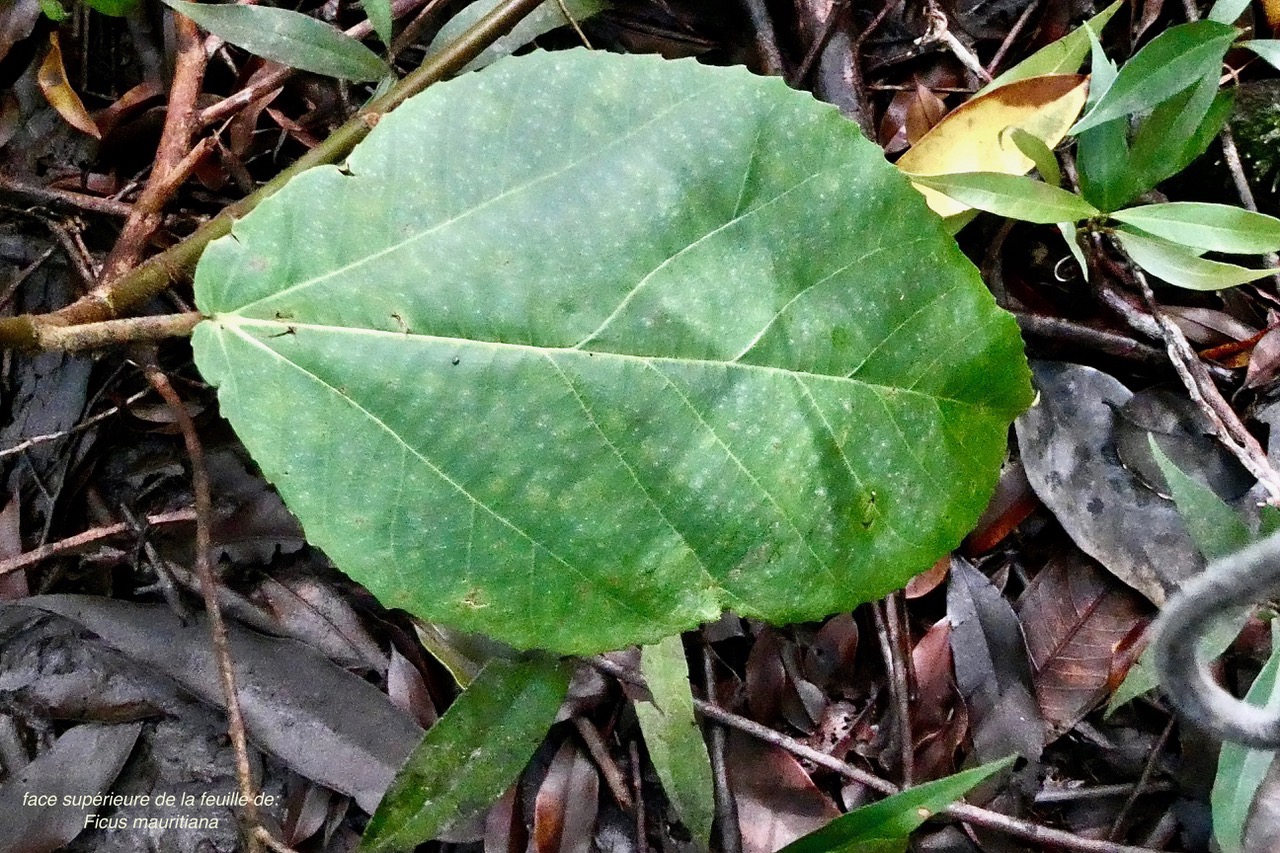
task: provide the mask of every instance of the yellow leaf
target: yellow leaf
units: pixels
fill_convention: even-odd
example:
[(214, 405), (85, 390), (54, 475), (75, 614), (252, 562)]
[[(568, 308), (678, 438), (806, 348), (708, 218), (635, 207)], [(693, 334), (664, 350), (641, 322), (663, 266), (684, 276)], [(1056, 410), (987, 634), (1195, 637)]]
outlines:
[(50, 47), (40, 65), (37, 75), (37, 82), (46, 99), (68, 123), (77, 129), (99, 139), (102, 138), (99, 130), (67, 78), (57, 32), (50, 32)]
[[(1033, 162), (1018, 149), (1005, 131), (1016, 126), (1039, 138), (1051, 149), (1058, 144), (1081, 112), (1087, 96), (1087, 77), (1082, 75), (1051, 75), (1031, 78), (1006, 85), (971, 100), (954, 110), (928, 132), (896, 162), (903, 172), (927, 175), (988, 171), (1022, 175), (1033, 169)], [(917, 186), (935, 212), (944, 217), (967, 211), (967, 206), (926, 188)]]

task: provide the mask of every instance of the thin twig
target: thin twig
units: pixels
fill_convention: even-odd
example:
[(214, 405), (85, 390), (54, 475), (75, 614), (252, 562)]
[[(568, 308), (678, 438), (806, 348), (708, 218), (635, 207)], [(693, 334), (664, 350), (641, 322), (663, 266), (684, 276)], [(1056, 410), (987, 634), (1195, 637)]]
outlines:
[(638, 745), (637, 741), (633, 739), (629, 742), (629, 753), (632, 787), (635, 793), (634, 800), (635, 805), (636, 853), (649, 853), (647, 840), (646, 807), (642, 789), (642, 777)]
[[(721, 853), (742, 853), (741, 834), (736, 805), (733, 799), (727, 774), (725, 730), (714, 722), (707, 724), (709, 744), (709, 754), (712, 768), (714, 805), (721, 843)], [(704, 635), (701, 644), (702, 673), (704, 694), (712, 701), (715, 697), (715, 682), (713, 653)]]
[(1258, 441), (1248, 430), (1214, 383), (1205, 366), (1180, 329), (1161, 309), (1142, 269), (1129, 258), (1117, 241), (1112, 241), (1117, 251), (1126, 261), (1152, 316), (1158, 325), (1171, 361), (1188, 394), (1213, 424), (1219, 440), (1259, 482), (1267, 492), (1271, 505), (1280, 506), (1280, 473), (1276, 472)]
[(1114, 819), (1107, 837), (1111, 840), (1115, 840), (1120, 837), (1123, 826), (1139, 797), (1148, 790), (1148, 784), (1153, 773), (1157, 762), (1162, 754), (1174, 728), (1175, 719), (1171, 716), (1154, 747), (1150, 752), (1145, 762), (1139, 778), (1133, 785), (1124, 803)]
[(1033, 15), (1040, 7), (1042, 0), (1035, 0), (1029, 3), (1008, 33), (993, 57), (985, 67), (985, 71), (989, 76), (994, 75), (1009, 50), (1028, 23)]
[(588, 751), (605, 780), (606, 784), (618, 806), (626, 812), (632, 808), (631, 798), (621, 772), (609, 751), (608, 747), (596, 726), (590, 721), (580, 716), (573, 716), (573, 723)]
[(900, 776), (903, 787), (910, 787), (913, 783), (913, 767), (914, 759), (911, 734), (909, 699), (905, 663), (900, 651), (891, 595), (874, 604), (872, 608), (878, 638), (886, 670), (893, 719), (895, 720), (899, 751)]
[(115, 218), (128, 218), (132, 211), (132, 205), (117, 201), (66, 190), (29, 185), (12, 176), (0, 173), (0, 199), (11, 204), (47, 208), (66, 213), (74, 213), (85, 211)]
[(168, 405), (175, 420), (180, 428), (191, 463), (196, 522), (194, 565), (200, 581), (202, 596), (209, 620), (213, 651), (228, 715), (228, 729), (235, 757), (236, 773), (247, 823), (251, 829), (248, 838), (249, 853), (258, 853), (262, 845), (261, 824), (255, 801), (255, 792), (249, 760), (246, 731), (237, 691), (227, 631), (218, 602), (217, 585), (211, 562), (211, 531), (213, 516), (210, 483), (202, 446), (193, 421), (165, 374), (153, 362), (143, 367), (147, 380)]
[[(974, 825), (1003, 832), (1009, 835), (1043, 845), (1054, 845), (1082, 853), (1162, 853), (1156, 850), (1085, 838), (1063, 831), (967, 804), (956, 803), (943, 810), (942, 814)], [(885, 795), (896, 794), (902, 789), (890, 782), (811, 747), (795, 739), (704, 700), (694, 697), (695, 710), (706, 718), (718, 722), (783, 749), (800, 758), (805, 759)], [(604, 657), (596, 656), (586, 661), (601, 671), (629, 684), (644, 686), (644, 680), (638, 673)]]
[[(24, 553), (0, 560), (0, 575), (33, 567), (47, 559), (84, 550), (103, 541), (129, 533), (131, 529), (129, 523), (121, 522), (91, 529), (55, 542), (47, 543)], [(148, 516), (145, 520), (148, 527), (158, 527), (195, 521), (196, 515), (194, 509), (182, 509)]]
[[(1051, 845), (1083, 853), (1160, 853), (1150, 849), (1085, 838), (1060, 830), (963, 803), (954, 803), (941, 812), (952, 818), (997, 831), (1038, 844)], [(786, 750), (797, 757), (804, 758), (886, 795), (898, 793), (900, 789), (888, 781), (806, 745), (786, 735), (702, 700), (695, 699), (695, 709), (704, 716)]]
[(0, 459), (19, 454), (35, 446), (64, 438), (89, 428), (117, 414), (139, 400), (146, 395), (149, 391), (141, 391), (129, 396), (120, 406), (113, 406), (67, 429), (58, 432), (38, 435), (25, 439), (13, 446), (0, 450)]

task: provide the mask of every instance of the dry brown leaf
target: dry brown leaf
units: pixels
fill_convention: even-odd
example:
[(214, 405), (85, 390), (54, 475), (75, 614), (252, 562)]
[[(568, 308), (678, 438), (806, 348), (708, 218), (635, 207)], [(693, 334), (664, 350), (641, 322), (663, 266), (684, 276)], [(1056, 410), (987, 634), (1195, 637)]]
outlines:
[(101, 133), (67, 78), (57, 32), (50, 32), (50, 47), (40, 65), (37, 74), (37, 82), (47, 101), (73, 127), (100, 140)]
[[(896, 162), (903, 172), (925, 175), (988, 171), (1019, 175), (1028, 173), (1035, 165), (1008, 139), (1007, 128), (1019, 127), (1039, 138), (1051, 149), (1060, 142), (1083, 108), (1087, 94), (1087, 77), (1080, 75), (1051, 75), (1027, 79), (1001, 87), (971, 100), (951, 112)], [(927, 189), (919, 187), (934, 211), (943, 216), (951, 216), (968, 210), (967, 206)]]
[(1110, 577), (1091, 560), (1080, 553), (1053, 559), (1033, 580), (1016, 604), (1034, 671), (1034, 682), (1040, 709), (1054, 736), (1067, 732), (1106, 695), (1109, 678), (1119, 646), (1146, 615), (1147, 608), (1139, 596)]
[(1280, 326), (1268, 331), (1255, 345), (1249, 358), (1244, 388), (1253, 388), (1272, 383), (1280, 369)]
[(733, 730), (729, 735), (726, 753), (726, 766), (740, 826), (743, 853), (773, 853), (798, 838), (823, 826), (841, 814), (833, 802), (815, 786), (796, 759), (778, 747), (763, 743), (739, 732)]
[(908, 105), (905, 118), (905, 132), (908, 143), (914, 145), (935, 126), (942, 120), (946, 113), (946, 107), (943, 101), (928, 88), (917, 82), (915, 91)]
[(571, 741), (566, 741), (560, 748), (553, 759), (535, 800), (533, 853), (589, 853), (599, 807), (599, 775), (597, 769), (584, 752)]

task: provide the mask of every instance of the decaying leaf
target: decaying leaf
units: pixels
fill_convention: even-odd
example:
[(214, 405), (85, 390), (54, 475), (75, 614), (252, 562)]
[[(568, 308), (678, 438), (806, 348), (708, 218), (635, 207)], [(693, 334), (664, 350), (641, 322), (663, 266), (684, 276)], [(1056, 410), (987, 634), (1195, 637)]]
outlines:
[[(89, 809), (72, 803), (64, 803), (64, 797), (89, 797), (109, 791), (133, 748), (142, 727), (140, 722), (118, 725), (86, 724), (74, 727), (62, 735), (51, 749), (7, 779), (0, 788), (0, 851), (7, 853), (50, 853), (61, 849), (84, 830)], [(50, 797), (50, 801), (31, 804), (23, 799), (35, 795)]]
[[(1022, 176), (1033, 168), (1034, 162), (1019, 150), (1007, 133), (1008, 128), (1020, 127), (1052, 148), (1060, 142), (1082, 108), (1087, 95), (1087, 78), (1080, 75), (1054, 75), (1027, 79), (1006, 85), (970, 100), (950, 113), (897, 161), (899, 169), (911, 174), (934, 175), (970, 172), (997, 172)], [(931, 190), (921, 188), (933, 210), (944, 217), (964, 212), (967, 206)]]
[(599, 808), (599, 773), (587, 755), (573, 741), (564, 741), (552, 761), (535, 800), (532, 853), (591, 853), (593, 832)]
[(953, 628), (950, 637), (958, 687), (968, 706), (975, 756), (980, 761), (992, 760), (1016, 753), (1032, 761), (1039, 758), (1044, 745), (1044, 723), (1035, 700), (1031, 668), (1020, 624), (1010, 605), (984, 575), (962, 558), (954, 557), (952, 563), (948, 591), (947, 612)]
[(1093, 368), (1063, 363), (1037, 362), (1034, 369), (1040, 400), (1015, 423), (1021, 456), (1031, 486), (1081, 550), (1100, 562), (1107, 570), (1157, 604), (1184, 579), (1202, 570), (1204, 563), (1173, 503), (1160, 497), (1121, 465), (1115, 451), (1117, 411), (1133, 394), (1114, 378)]
[(1117, 653), (1124, 640), (1143, 620), (1149, 609), (1137, 594), (1119, 584), (1084, 556), (1065, 555), (1052, 560), (1039, 572), (1018, 601), (1017, 609), (1034, 669), (1034, 680), (1039, 706), (1052, 736), (1060, 735), (1073, 726), (1105, 696)]
[(57, 31), (49, 33), (50, 46), (39, 66), (37, 74), (37, 82), (46, 99), (68, 123), (77, 129), (96, 138), (101, 138), (100, 131), (67, 78)]
[(742, 853), (773, 853), (793, 841), (825, 825), (841, 815), (831, 800), (817, 788), (794, 757), (781, 749), (734, 731), (729, 734), (726, 752), (726, 763), (742, 836)]

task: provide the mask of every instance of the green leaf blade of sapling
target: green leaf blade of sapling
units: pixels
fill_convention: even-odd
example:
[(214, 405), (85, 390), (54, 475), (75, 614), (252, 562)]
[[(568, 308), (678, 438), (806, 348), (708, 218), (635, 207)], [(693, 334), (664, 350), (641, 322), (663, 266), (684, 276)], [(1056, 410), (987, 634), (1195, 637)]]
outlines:
[(1139, 125), (1134, 138), (1129, 159), (1130, 178), (1127, 197), (1120, 201), (1124, 203), (1154, 188), (1162, 181), (1177, 174), (1204, 152), (1220, 131), (1228, 116), (1234, 99), (1233, 91), (1219, 91), (1218, 74), (1215, 68), (1184, 90), (1158, 105)]
[(393, 34), (394, 21), (392, 6), (392, 0), (361, 0), (361, 4), (371, 25), (385, 47), (390, 47)]
[(1234, 24), (1244, 13), (1250, 5), (1250, 0), (1216, 0), (1206, 17), (1207, 20), (1215, 21), (1225, 24)]
[(253, 54), (305, 71), (360, 82), (377, 80), (391, 73), (390, 67), (370, 49), (334, 27), (303, 14), (286, 9), (262, 6), (222, 5), (186, 2), (182, 0), (162, 0), (169, 6), (212, 34)]
[(1017, 148), (1034, 163), (1037, 171), (1045, 183), (1056, 188), (1061, 188), (1061, 173), (1055, 154), (1042, 139), (1019, 127), (1008, 128), (1009, 137)]
[(1148, 110), (1185, 89), (1190, 83), (1218, 70), (1226, 51), (1238, 35), (1236, 28), (1213, 21), (1199, 21), (1172, 27), (1151, 41), (1120, 69), (1116, 79), (1094, 107), (1085, 114), (1071, 131), (1077, 134), (1111, 120)]
[(1280, 250), (1280, 219), (1228, 205), (1192, 202), (1171, 202), (1134, 207), (1112, 213), (1111, 218), (1133, 226), (1148, 234), (1190, 247), (1226, 253), (1260, 254)]
[(979, 90), (976, 96), (1014, 82), (1039, 76), (1076, 73), (1089, 52), (1089, 42), (1086, 30), (1091, 27), (1095, 33), (1099, 33), (1123, 4), (1123, 0), (1117, 0), (1067, 35), (1044, 47), (1001, 74)]
[(1245, 40), (1237, 43), (1238, 46), (1252, 51), (1266, 62), (1275, 68), (1280, 68), (1280, 39), (1264, 39), (1262, 40)]
[(1133, 231), (1124, 226), (1113, 233), (1129, 255), (1142, 269), (1172, 285), (1198, 291), (1215, 291), (1235, 286), (1272, 275), (1274, 270), (1265, 269), (1257, 270), (1200, 258), (1197, 253), (1179, 244)]
[(944, 175), (907, 175), (911, 180), (978, 209), (1015, 219), (1041, 224), (1054, 224), (1090, 218), (1099, 214), (1099, 210), (1076, 194), (1028, 177), (994, 172), (969, 172)]
[(96, 11), (112, 17), (123, 17), (135, 8), (141, 0), (85, 0), (86, 5)]
[(642, 647), (641, 670), (654, 702), (636, 702), (635, 708), (648, 752), (669, 799), (697, 843), (704, 849), (709, 846), (714, 810), (712, 769), (704, 741), (695, 716), (686, 658), (680, 635), (673, 635), (653, 644)]
[[(1081, 195), (1088, 201), (1104, 211), (1112, 210), (1123, 205), (1132, 195), (1129, 162), (1128, 120), (1122, 117), (1101, 124), (1077, 135), (1076, 157)], [(1113, 83), (1118, 73), (1118, 67), (1108, 57), (1092, 28), (1084, 27), (1085, 33), (1090, 45), (1091, 57), (1090, 90), (1085, 112), (1094, 107)]]
[(782, 849), (779, 853), (835, 853), (839, 851), (861, 851), (865, 843), (875, 850), (901, 848), (882, 846), (904, 842), (916, 828), (963, 796), (980, 783), (1011, 765), (1018, 756), (1011, 756), (940, 779), (913, 787), (875, 803), (857, 809), (832, 821), (824, 827), (797, 840)]
[(573, 49), (529, 54), (432, 87), (383, 117), (342, 170), (319, 166), (298, 176), (206, 249), (196, 274), (197, 305), (207, 316), (192, 339), (200, 371), (217, 386), (221, 410), (304, 526), (309, 540), (386, 604), (457, 630), (482, 633), (513, 646), (584, 655), (654, 641), (718, 617), (724, 609), (779, 623), (821, 618), (899, 587), (957, 544), (986, 504), (1005, 451), (1007, 425), (1032, 398), (1020, 335), (916, 190), (836, 109), (743, 69)]
[[(1182, 471), (1161, 449), (1154, 435), (1148, 435), (1148, 444), (1188, 532), (1198, 549), (1210, 560), (1236, 552), (1254, 540), (1241, 516), (1207, 486)], [(1155, 669), (1144, 653), (1127, 674), (1108, 702), (1108, 715), (1124, 704), (1158, 686), (1159, 680)], [(1239, 633), (1247, 614), (1241, 614), (1221, 621), (1202, 639), (1201, 648), (1207, 658), (1214, 659), (1223, 653)]]
[[(1277, 755), (1277, 751), (1251, 748), (1231, 742), (1224, 742), (1219, 757), (1218, 767), (1210, 797), (1214, 836), (1222, 853), (1244, 853), (1245, 832), (1254, 801)], [(1251, 705), (1273, 709), (1280, 708), (1280, 630), (1280, 622), (1272, 620), (1272, 653), (1248, 691), (1244, 701)]]
[[(487, 47), (463, 68), (462, 72), (478, 70), (515, 51), (542, 35), (560, 27), (572, 25), (600, 12), (606, 5), (605, 0), (561, 0), (546, 0), (521, 20), (510, 31)], [(452, 43), (478, 20), (498, 6), (501, 0), (476, 0), (461, 10), (442, 27), (427, 48), (426, 55), (430, 57)]]
[(409, 849), (482, 812), (506, 790), (524, 768), (553, 721), (567, 691), (573, 666), (544, 657), (521, 662), (492, 660), (431, 729), (402, 768), (367, 826), (360, 848), (365, 853), (389, 853)]

